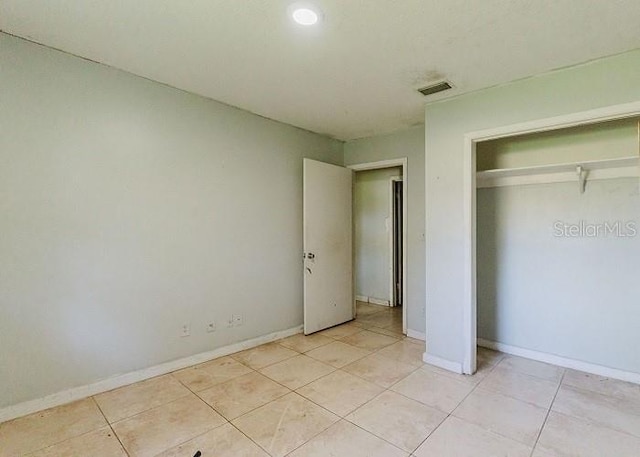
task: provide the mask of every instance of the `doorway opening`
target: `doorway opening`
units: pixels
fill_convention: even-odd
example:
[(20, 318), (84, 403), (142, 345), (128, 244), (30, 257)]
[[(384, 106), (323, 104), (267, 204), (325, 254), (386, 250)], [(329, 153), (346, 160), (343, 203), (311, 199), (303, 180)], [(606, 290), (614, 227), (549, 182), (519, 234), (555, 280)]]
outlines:
[[(356, 301), (355, 315), (362, 319), (371, 319), (370, 324), (381, 329), (407, 334), (406, 265), (406, 240), (407, 192), (406, 159), (394, 160), (353, 165), (348, 167), (354, 170), (353, 213), (354, 247), (354, 285)], [(389, 313), (379, 313), (386, 309)]]
[(391, 232), (392, 244), (392, 287), (393, 293), (392, 306), (403, 306), (402, 284), (403, 278), (402, 252), (403, 248), (402, 230), (402, 203), (403, 199), (402, 188), (402, 179), (398, 178), (391, 178), (392, 206), (391, 210), (392, 218), (392, 228)]

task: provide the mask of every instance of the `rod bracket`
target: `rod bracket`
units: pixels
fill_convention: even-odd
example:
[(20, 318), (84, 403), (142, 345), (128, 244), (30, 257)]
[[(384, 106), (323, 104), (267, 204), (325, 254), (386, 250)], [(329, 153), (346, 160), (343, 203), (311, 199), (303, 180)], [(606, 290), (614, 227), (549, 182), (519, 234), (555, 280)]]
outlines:
[(586, 181), (587, 171), (580, 165), (579, 164), (576, 168), (576, 172), (578, 176), (579, 182), (579, 189), (581, 194), (585, 193), (586, 185)]

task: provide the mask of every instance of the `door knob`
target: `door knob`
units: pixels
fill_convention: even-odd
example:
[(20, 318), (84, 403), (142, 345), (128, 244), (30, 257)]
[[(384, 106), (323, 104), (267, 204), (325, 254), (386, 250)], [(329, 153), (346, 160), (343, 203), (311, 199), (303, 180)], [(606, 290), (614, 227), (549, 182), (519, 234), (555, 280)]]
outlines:
[(306, 256), (307, 259), (313, 260), (315, 258), (315, 254), (311, 253), (307, 253)]

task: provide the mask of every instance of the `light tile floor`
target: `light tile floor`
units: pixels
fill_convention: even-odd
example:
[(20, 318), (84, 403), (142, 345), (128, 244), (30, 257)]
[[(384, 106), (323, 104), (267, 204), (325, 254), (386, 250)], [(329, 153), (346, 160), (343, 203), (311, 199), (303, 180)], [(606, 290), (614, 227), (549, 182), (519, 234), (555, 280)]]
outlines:
[(402, 310), (358, 303), (358, 320), (307, 337), (298, 335), (66, 405), (0, 424), (0, 456), (139, 456), (192, 457), (199, 449), (204, 457), (266, 457), (271, 456), (320, 457), (640, 457), (640, 386), (510, 356), (479, 348), (479, 372), (472, 377), (458, 375), (421, 363), (425, 343), (402, 336)]

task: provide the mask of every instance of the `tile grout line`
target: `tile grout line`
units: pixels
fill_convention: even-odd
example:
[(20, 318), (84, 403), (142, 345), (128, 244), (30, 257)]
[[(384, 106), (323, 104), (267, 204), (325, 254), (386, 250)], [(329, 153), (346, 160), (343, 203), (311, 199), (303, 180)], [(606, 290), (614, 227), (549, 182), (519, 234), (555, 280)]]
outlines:
[[(250, 410), (233, 419), (232, 420), (235, 420), (266, 405), (291, 393), (297, 393), (296, 391), (316, 381), (332, 374), (339, 370), (339, 369), (327, 364), (325, 364), (335, 369), (331, 372), (305, 384), (295, 389), (292, 389), (276, 380), (271, 378), (258, 370), (252, 368), (245, 365), (248, 368), (252, 370), (252, 373), (248, 373), (241, 375), (235, 377), (206, 389), (203, 389), (199, 391), (194, 391), (185, 385), (186, 388), (188, 389), (202, 401), (223, 417), (229, 422), (231, 422), (231, 420), (227, 419), (222, 413), (216, 410), (213, 406), (208, 404), (199, 394), (206, 390), (232, 382), (238, 379), (238, 378), (252, 374), (257, 374), (262, 376), (288, 390), (289, 392), (266, 403)], [(263, 367), (265, 368), (289, 360), (294, 357), (292, 357), (270, 365)], [(322, 362), (307, 356), (311, 359), (322, 363)], [(302, 352), (297, 355), (304, 355)], [(307, 398), (299, 394), (302, 398)]]
[[(189, 387), (180, 380), (176, 378), (183, 386), (189, 390), (200, 400), (204, 403), (215, 412), (225, 419), (225, 424), (213, 428), (201, 434), (182, 443), (176, 446), (179, 446), (193, 440), (198, 438), (203, 435), (208, 433), (215, 429), (223, 426), (228, 424), (244, 436), (253, 443), (259, 448), (264, 450), (260, 445), (247, 435), (241, 430), (219, 411), (217, 410), (200, 396), (199, 393), (209, 389), (209, 388), (200, 390), (201, 391), (195, 391)], [(231, 357), (233, 354), (227, 355), (238, 363), (246, 367), (252, 371), (243, 375), (236, 376), (222, 383), (217, 384), (211, 387), (211, 388), (220, 385), (236, 380), (240, 377), (250, 374), (256, 373), (261, 374), (256, 370)], [(247, 414), (252, 411), (260, 407), (257, 407), (246, 413)], [(271, 401), (273, 401), (283, 397), (284, 395), (277, 398)], [(239, 416), (233, 420), (237, 419), (243, 416), (244, 415)], [(266, 450), (264, 451), (268, 454)]]
[[(257, 374), (264, 377), (269, 380), (288, 390), (288, 392), (262, 405), (256, 407), (232, 419), (229, 419), (204, 400), (200, 395), (200, 393), (209, 389), (205, 389), (198, 391), (194, 391), (186, 386), (184, 386), (208, 406), (223, 417), (229, 423), (242, 417), (287, 395), (291, 393), (294, 393), (307, 400), (311, 401), (296, 391), (318, 380), (328, 376), (341, 369), (328, 365), (335, 369), (334, 370), (296, 389), (292, 389), (260, 372), (260, 371), (243, 364), (243, 365), (252, 370), (252, 373), (248, 373), (244, 375), (237, 376), (222, 383), (212, 386), (212, 389), (214, 387), (232, 382), (243, 376), (246, 376), (250, 374)], [(264, 367), (265, 368), (290, 359), (291, 357)], [(320, 405), (316, 405), (321, 407), (326, 410), (327, 409)], [(305, 355), (302, 353), (298, 353), (298, 355)], [(331, 414), (336, 414), (328, 410)], [(243, 363), (237, 360), (235, 360), (239, 363)], [(311, 357), (307, 356), (312, 359), (318, 361)]]
[(117, 439), (120, 445), (126, 456), (130, 456), (130, 455), (126, 448), (112, 426), (112, 425), (107, 418), (99, 404), (95, 398), (95, 396), (93, 396), (89, 398), (91, 398), (98, 409), (104, 418), (115, 438)]
[[(325, 363), (326, 365), (330, 366), (335, 369), (329, 373), (311, 381), (295, 389), (292, 389), (288, 387), (260, 372), (259, 370), (252, 367), (240, 360), (233, 358), (234, 353), (227, 355), (237, 362), (240, 363), (253, 371), (253, 373), (256, 373), (270, 380), (284, 388), (286, 388), (289, 392), (281, 396), (280, 396), (273, 400), (262, 405), (256, 407), (250, 410), (231, 420), (224, 416), (221, 412), (217, 410), (211, 405), (204, 400), (199, 394), (200, 391), (197, 392), (193, 390), (186, 385), (179, 379), (173, 376), (173, 372), (168, 374), (182, 385), (198, 398), (198, 399), (204, 403), (215, 412), (225, 419), (226, 421), (237, 429), (237, 427), (231, 421), (236, 420), (244, 416), (253, 412), (258, 409), (263, 407), (274, 401), (278, 400), (291, 393), (295, 393), (302, 398), (308, 401), (330, 413), (340, 418), (339, 420), (347, 420), (341, 416), (336, 414), (322, 406), (318, 404), (297, 392), (297, 390), (302, 388), (316, 381), (326, 377), (338, 371), (342, 371), (344, 373), (351, 374), (349, 373), (341, 370), (345, 367), (338, 368), (313, 358), (313, 357), (307, 355), (308, 357), (321, 363)], [(292, 356), (272, 364), (266, 365), (260, 369), (260, 370), (274, 365), (292, 359), (290, 358), (296, 357), (300, 355), (305, 355), (307, 353), (300, 352), (292, 348), (288, 348), (280, 344), (276, 341), (271, 343), (274, 343), (298, 353), (294, 356)], [(354, 363), (364, 358), (374, 354), (383, 349), (397, 343), (393, 343), (383, 347), (363, 357), (350, 363)], [(231, 382), (244, 375), (240, 375), (222, 383), (220, 383), (221, 385), (226, 383)], [(353, 374), (352, 375), (357, 377), (365, 381), (372, 382)], [(251, 438), (238, 429), (243, 435), (247, 436), (250, 440)], [(408, 374), (410, 374), (420, 368), (418, 366), (415, 370)], [(379, 387), (383, 387), (373, 383), (371, 383)], [(334, 339), (334, 341), (339, 341), (341, 340)], [(388, 391), (388, 388), (382, 388)], [(310, 349), (308, 352), (314, 349)], [(244, 352), (243, 350), (238, 352)], [(186, 367), (187, 369), (192, 367)], [(343, 342), (345, 344), (349, 344), (344, 342)], [(269, 342), (265, 344), (270, 344)], [(200, 365), (197, 364), (193, 366)], [(251, 374), (250, 372), (246, 374)], [(331, 343), (327, 343), (327, 345), (329, 344)], [(322, 345), (321, 347), (326, 345)], [(346, 366), (351, 364), (347, 364)], [(191, 440), (187, 440), (186, 442)], [(250, 441), (254, 442), (253, 440)], [(255, 444), (258, 445), (258, 443)], [(356, 332), (359, 333), (361, 332)], [(253, 348), (248, 351), (253, 349)], [(313, 348), (316, 349), (318, 348)], [(206, 390), (208, 389), (203, 389)], [(213, 427), (216, 428), (218, 427)], [(373, 435), (376, 436), (378, 435)]]
[[(339, 420), (334, 422), (326, 428), (319, 432), (315, 434), (310, 438), (303, 443), (286, 453), (284, 457), (290, 456), (293, 453), (300, 448), (304, 446), (317, 437), (333, 426), (338, 423), (343, 419), (341, 417)], [(269, 455), (273, 455), (272, 454), (268, 452), (265, 450)]]
[[(405, 376), (400, 380), (395, 382), (388, 387), (382, 386), (376, 383), (357, 374), (345, 370), (343, 369), (351, 365), (364, 359), (365, 358), (375, 354), (374, 353), (346, 365), (340, 369), (347, 373), (360, 379), (368, 382), (386, 390), (387, 390), (394, 386), (403, 380), (410, 375), (414, 373), (422, 367), (416, 367), (410, 364), (406, 365), (411, 365), (414, 369)], [(386, 358), (390, 361), (391, 359)]]
[[(277, 341), (281, 340), (278, 340), (268, 343), (249, 349), (227, 355), (237, 362), (255, 371), (257, 371), (287, 360), (302, 354), (297, 351), (277, 343)], [(237, 359), (233, 356), (241, 353), (255, 350), (263, 346), (269, 344), (276, 344), (282, 348), (295, 352), (296, 354), (277, 361), (272, 363), (268, 363), (268, 364), (259, 368), (255, 368), (249, 365), (245, 361)], [(188, 367), (186, 368), (190, 368), (199, 364)], [(216, 360), (215, 358), (211, 360)]]
[[(343, 417), (344, 420), (385, 441), (399, 449), (396, 445), (377, 435), (363, 428), (346, 418), (350, 414), (365, 406), (386, 392), (390, 392), (401, 396), (409, 400), (415, 401), (420, 404), (445, 414), (445, 416), (439, 424), (429, 433), (427, 437), (418, 444), (416, 448), (409, 452), (410, 456), (414, 454), (417, 449), (434, 434), (437, 430), (452, 414), (457, 407), (449, 413), (441, 410), (434, 406), (425, 404), (401, 393), (390, 389), (407, 378), (412, 374), (419, 370), (424, 366), (418, 366), (418, 367), (402, 379), (394, 383), (376, 396), (353, 410)], [(478, 383), (474, 385), (467, 395), (458, 403), (458, 406), (463, 403), (470, 394), (477, 388), (480, 383), (479, 381)], [(490, 374), (497, 366), (500, 362), (496, 362), (492, 367), (488, 374)], [(370, 381), (353, 374), (355, 376), (368, 382)], [(379, 387), (383, 387), (374, 383), (372, 383)], [(446, 377), (446, 375), (437, 375), (439, 376)], [(385, 348), (381, 348), (376, 353), (380, 351)], [(402, 449), (400, 450), (404, 452), (406, 450)]]
[[(316, 437), (338, 422), (343, 419), (341, 416), (316, 403), (293, 390), (289, 389), (288, 393), (273, 400), (260, 406), (253, 409), (233, 419), (234, 421), (270, 404), (276, 401), (281, 399), (285, 396), (291, 394), (295, 394), (304, 400), (309, 402), (322, 409), (334, 416), (338, 417), (338, 420), (334, 422), (326, 428), (314, 435), (299, 446), (285, 454), (285, 456), (289, 455), (300, 447), (303, 446)], [(253, 440), (253, 439), (236, 426), (232, 421), (228, 421), (228, 423), (235, 427), (239, 431), (244, 435), (267, 453), (267, 454), (272, 455), (270, 452), (261, 445)]]
[[(26, 454), (20, 454), (18, 455), (27, 457), (37, 453), (40, 453), (48, 449), (62, 444), (67, 442), (96, 432), (108, 426), (111, 430), (115, 437), (115, 432), (113, 432), (108, 421), (106, 426), (104, 425), (98, 428), (84, 432), (80, 434), (67, 438), (61, 441), (57, 441), (53, 443), (45, 445), (45, 446), (40, 448), (31, 450)], [(88, 397), (82, 400), (86, 400), (93, 397)]]
[[(372, 353), (346, 365), (340, 368), (337, 368), (332, 372), (306, 384), (298, 388), (298, 390), (316, 381), (326, 377), (339, 371), (342, 373), (356, 377), (383, 389), (383, 391), (361, 405), (348, 412), (343, 416), (339, 415), (323, 406), (297, 392), (297, 389), (291, 392), (295, 393), (307, 401), (323, 409), (339, 419), (330, 425), (330, 426), (316, 434), (286, 454), (285, 457), (290, 455), (300, 448), (304, 446), (328, 429), (342, 421), (346, 422), (358, 428), (364, 432), (385, 442), (403, 452), (406, 452), (394, 444), (379, 436), (346, 419), (346, 416), (361, 408), (377, 398), (384, 393), (390, 391), (390, 390), (354, 374), (344, 371), (343, 368), (349, 365), (376, 353), (377, 352), (372, 352)], [(384, 347), (378, 350), (384, 349)]]
[[(486, 390), (480, 386), (481, 382), (493, 373), (493, 372), (499, 365), (502, 361), (507, 359), (508, 355), (507, 354), (497, 363), (493, 366), (487, 376), (475, 386), (472, 392), (478, 389), (486, 392), (493, 393), (524, 403), (543, 409), (545, 409), (541, 407), (533, 404), (507, 395), (489, 390)], [(535, 449), (535, 447), (543, 429), (551, 409), (553, 403), (562, 383), (564, 376), (565, 370), (563, 370), (557, 389), (551, 404), (547, 410), (547, 414), (541, 428), (538, 433), (535, 443), (533, 445), (530, 456), (531, 457)], [(503, 434), (497, 431), (484, 429), (484, 427), (475, 423), (469, 422), (480, 427), (485, 430), (510, 440), (524, 445), (530, 448), (530, 445), (524, 442)], [(456, 408), (456, 410), (461, 406), (462, 402)], [(544, 379), (535, 376), (531, 376), (535, 378)], [(521, 374), (525, 374), (527, 373), (517, 372)], [(456, 411), (453, 410), (451, 416)], [(470, 395), (471, 395), (471, 392), (465, 399)]]
[[(292, 389), (275, 380), (270, 378), (257, 370), (253, 369), (253, 372), (262, 376), (288, 390), (288, 392), (266, 403), (256, 407), (232, 419), (228, 419), (220, 412), (216, 410), (213, 406), (208, 404), (197, 392), (192, 391), (193, 394), (219, 414), (229, 423), (233, 425), (232, 422), (265, 406), (284, 397), (285, 396), (294, 393), (304, 399), (309, 401), (336, 416), (341, 417), (321, 405), (314, 402), (296, 391), (318, 380), (326, 377), (340, 370), (339, 368), (331, 367), (335, 369), (331, 372), (326, 374), (296, 389)], [(248, 374), (239, 376), (219, 384), (220, 385), (233, 381), (242, 376), (245, 376), (253, 373), (246, 373)]]
[(413, 456), (416, 451), (434, 434), (451, 415), (450, 413), (445, 413), (446, 415), (443, 419), (426, 437), (410, 452), (410, 456)]
[[(484, 391), (506, 397), (510, 399), (514, 400), (534, 406), (535, 406), (541, 409), (548, 409), (548, 406), (542, 406), (539, 404), (529, 400), (525, 400), (521, 398), (515, 396), (511, 393), (502, 392), (494, 388), (490, 388), (485, 386), (481, 386), (480, 389)], [(550, 383), (554, 382), (547, 378), (543, 378), (531, 375), (521, 372), (513, 370), (513, 372), (519, 375), (527, 377), (537, 381), (547, 381)], [(558, 390), (558, 386), (554, 387), (556, 395)], [(493, 371), (487, 375), (487, 377), (491, 374), (493, 374)], [(481, 381), (482, 383), (486, 378)]]
[[(16, 418), (0, 423), (0, 426), (7, 424), (20, 419), (39, 414), (50, 409), (58, 408), (82, 401), (91, 400), (98, 410), (108, 426), (110, 426), (109, 422), (94, 398), (94, 396), (90, 396), (60, 405), (58, 407), (50, 408), (32, 413), (28, 415)], [(39, 448), (31, 450), (26, 454), (19, 454), (22, 455), (30, 455), (44, 450), (49, 448), (83, 436), (97, 431), (106, 426), (104, 425), (78, 434), (59, 441), (52, 442)]]
[[(386, 388), (379, 385), (369, 380), (343, 370), (344, 367), (370, 356), (390, 346), (390, 345), (381, 348), (365, 356), (339, 368), (334, 367), (335, 370), (292, 391), (304, 399), (323, 409), (333, 415), (339, 418), (339, 419), (328, 427), (307, 440), (303, 443), (285, 455), (290, 455), (298, 449), (306, 444), (339, 422), (344, 421), (385, 442), (405, 453), (405, 450), (390, 442), (384, 438), (377, 435), (367, 430), (347, 419), (346, 417), (369, 403), (377, 398), (385, 392), (392, 392), (389, 388), (401, 381), (399, 381)], [(350, 375), (383, 389), (383, 391), (376, 395), (371, 399), (360, 405), (347, 413), (343, 416), (339, 415), (314, 401), (297, 392), (297, 390), (337, 372), (339, 371), (344, 374)], [(404, 379), (419, 369), (421, 367), (415, 367), (417, 368), (402, 379)], [(335, 341), (341, 341), (336, 339)]]
[[(305, 399), (333, 414), (339, 417), (341, 420), (346, 418), (346, 416), (352, 413), (366, 404), (370, 402), (373, 398), (358, 406), (343, 416), (332, 411), (312, 399), (306, 397), (300, 393), (299, 394), (296, 389), (295, 393), (296, 393)], [(373, 397), (376, 398), (387, 390), (389, 390), (381, 386), (358, 376), (342, 370), (343, 369), (339, 368), (329, 374), (317, 379), (316, 381), (335, 373), (339, 371), (343, 374), (353, 376), (361, 380), (371, 384), (379, 388), (383, 389), (383, 391)], [(300, 389), (304, 387), (303, 385)], [(306, 384), (308, 385), (312, 383)]]
[[(527, 359), (527, 358), (505, 353), (505, 357), (500, 361), (510, 358), (514, 358), (526, 360), (526, 361), (553, 367), (556, 368), (561, 368), (563, 371), (563, 376), (566, 370), (566, 369), (557, 365), (553, 365), (553, 364), (532, 359)], [(518, 374), (523, 375), (534, 378), (538, 380), (548, 381), (552, 380), (548, 377), (545, 377), (518, 369), (513, 368), (509, 368), (503, 367), (503, 369), (512, 371)]]
[[(366, 433), (371, 435), (381, 440), (394, 447), (402, 452), (407, 452), (406, 450), (401, 448), (397, 445), (378, 435), (347, 419), (346, 420), (346, 416), (341, 419), (358, 428)], [(353, 413), (355, 411), (365, 405), (361, 405), (363, 406), (357, 408), (349, 414)], [(387, 391), (385, 391), (373, 399), (380, 397), (379, 396), (386, 392)], [(413, 454), (409, 450), (409, 455)]]
[(262, 446), (255, 441), (249, 436), (240, 429), (234, 424), (230, 421), (226, 422), (250, 441), (258, 447), (259, 449), (263, 450), (266, 454), (270, 455), (270, 453), (265, 450)]
[[(269, 454), (265, 449), (231, 422), (263, 406), (279, 399), (292, 392), (291, 391), (263, 405), (257, 407), (231, 420), (229, 419), (202, 398), (198, 393), (208, 389), (209, 388), (198, 391), (193, 390), (176, 378), (180, 383), (197, 397), (201, 401), (216, 413), (220, 415), (225, 421), (225, 423), (217, 427), (210, 429), (203, 433), (171, 448), (176, 447), (198, 438), (212, 431), (225, 425), (229, 425), (239, 432), (259, 448), (265, 451), (265, 453)], [(263, 376), (262, 373), (250, 367), (235, 359), (232, 359), (253, 371), (242, 375), (236, 376), (222, 383), (211, 386), (214, 387), (231, 382), (243, 376), (255, 373), (257, 373)], [(231, 357), (232, 353), (228, 356)]]
[[(378, 435), (347, 419), (347, 416), (352, 414), (358, 410), (369, 404), (387, 392), (401, 396), (406, 399), (413, 401), (427, 407), (435, 410), (444, 414), (448, 414), (446, 412), (442, 411), (435, 407), (430, 405), (427, 405), (417, 400), (411, 398), (401, 393), (391, 390), (392, 387), (401, 382), (416, 371), (420, 369), (420, 367), (410, 373), (401, 380), (384, 389), (383, 391), (369, 400), (354, 409), (341, 418), (343, 420), (380, 439), (395, 447), (403, 452), (407, 452), (385, 438)], [(428, 435), (424, 440), (420, 442), (416, 448), (412, 451), (408, 451), (411, 456), (417, 449), (444, 421), (449, 416), (447, 415)]]
[(247, 415), (271, 403), (280, 399), (289, 394), (295, 392), (290, 389), (276, 382), (279, 386), (284, 387), (289, 391), (261, 405), (255, 407), (237, 416), (232, 419), (228, 419), (222, 412), (215, 409), (215, 407), (206, 402), (198, 393), (194, 393), (199, 399), (221, 416), (229, 423)]
[(559, 382), (554, 396), (550, 404), (546, 414), (542, 425), (537, 435), (532, 449), (530, 455), (532, 457), (538, 444), (539, 440), (546, 425), (550, 414), (559, 392), (562, 386), (563, 381), (566, 373), (566, 369), (563, 369), (562, 375)]
[[(166, 406), (181, 400), (183, 400), (190, 396), (194, 395), (199, 399), (199, 396), (196, 395), (192, 391), (188, 389), (188, 392), (183, 395), (173, 399), (146, 409), (135, 413), (129, 416), (117, 419), (112, 424), (114, 424), (125, 421), (149, 412)], [(112, 423), (107, 420), (108, 423), (111, 424)]]
[[(307, 357), (330, 366), (335, 369), (332, 372), (322, 376), (301, 386), (296, 389), (291, 389), (275, 380), (270, 378), (264, 374), (253, 368), (249, 367), (257, 373), (265, 377), (290, 391), (287, 393), (269, 402), (255, 408), (233, 419), (236, 420), (253, 412), (260, 408), (261, 408), (292, 393), (320, 408), (338, 418), (338, 420), (334, 422), (326, 428), (317, 433), (301, 444), (287, 453), (286, 456), (291, 454), (301, 447), (305, 445), (318, 436), (336, 424), (343, 420), (352, 423), (344, 418), (344, 417), (339, 415), (319, 404), (301, 394), (296, 391), (314, 382), (327, 377), (339, 371), (343, 373), (351, 374), (341, 370), (345, 367), (341, 367), (339, 368), (316, 359), (308, 355)], [(227, 420), (229, 424), (249, 439), (253, 443), (268, 454), (270, 454), (266, 449), (256, 442), (249, 436), (241, 430), (230, 420)], [(322, 345), (305, 352), (300, 352), (292, 348), (288, 348), (280, 344), (281, 346), (296, 352), (300, 355), (306, 355), (306, 353), (318, 348), (331, 344), (330, 342), (326, 344)], [(260, 368), (266, 368), (277, 363), (283, 362), (289, 359), (285, 359), (278, 362), (274, 362), (276, 363)], [(331, 337), (327, 337), (334, 341), (331, 342), (339, 341), (341, 340)], [(354, 361), (355, 362), (371, 355), (371, 353), (359, 359)], [(203, 401), (198, 394), (194, 392), (195, 395)], [(234, 359), (238, 362), (242, 363), (242, 361)], [(248, 366), (244, 362), (243, 365)], [(358, 376), (355, 376), (361, 379), (363, 379)], [(348, 414), (354, 411), (350, 411)], [(378, 436), (372, 434), (372, 436)], [(343, 342), (345, 344), (349, 344), (344, 342)], [(210, 404), (210, 406), (215, 410)], [(356, 408), (353, 410), (357, 409), (359, 408)], [(381, 439), (383, 438), (377, 437)], [(229, 355), (232, 356), (233, 354)], [(360, 332), (355, 332), (358, 333)], [(354, 376), (356, 375), (351, 375)], [(366, 381), (369, 382), (371, 381)], [(371, 432), (366, 432), (369, 433)]]
[(161, 454), (167, 451), (183, 445), (189, 442), (199, 438), (203, 436), (208, 433), (209, 433), (230, 423), (231, 422), (227, 421), (225, 423), (215, 427), (213, 427), (203, 432), (184, 441), (174, 445), (159, 452), (156, 456)]
[[(411, 457), (430, 437), (434, 435), (439, 428), (451, 417), (457, 417), (452, 415), (462, 404), (478, 387), (480, 383), (494, 371), (499, 364), (504, 358), (503, 356), (499, 361), (494, 364), (484, 378), (474, 385), (467, 395), (463, 398), (451, 412), (444, 414), (447, 414), (445, 418), (438, 425), (410, 454)], [(446, 377), (446, 374), (441, 376)]]
[[(208, 407), (213, 410), (216, 414), (220, 415), (226, 422), (222, 424), (217, 426), (212, 427), (204, 432), (190, 438), (186, 440), (161, 451), (158, 455), (169, 450), (187, 443), (204, 435), (212, 431), (225, 425), (231, 423), (226, 418), (200, 397), (197, 393), (193, 391), (185, 385), (178, 379), (174, 377), (174, 379), (184, 386), (187, 390)], [(142, 412), (149, 411), (156, 408), (164, 406), (187, 397), (187, 395), (183, 396), (176, 399), (153, 408), (147, 410)], [(130, 456), (120, 439), (115, 432), (110, 423), (109, 425), (110, 427), (128, 456)], [(122, 419), (120, 420), (125, 420), (136, 416), (142, 413), (138, 413), (128, 418)], [(169, 373), (171, 376), (173, 372)]]
[[(279, 343), (282, 346), (294, 351), (299, 352), (300, 355), (301, 354), (305, 354), (310, 351), (320, 348), (332, 343), (333, 339), (329, 337), (324, 337), (330, 340), (329, 342), (320, 344), (321, 345), (305, 350), (304, 352), (300, 352), (301, 351), (293, 347), (283, 345), (285, 344)], [(284, 341), (284, 339), (282, 340), (278, 340), (280, 341)], [(297, 334), (300, 335), (304, 335), (302, 334)], [(296, 336), (298, 335), (293, 335)]]
[(156, 405), (136, 412), (127, 416), (119, 418), (113, 421), (114, 424), (134, 417), (152, 410), (169, 404), (181, 399), (188, 397), (192, 392), (192, 391), (182, 384), (179, 379), (172, 376), (174, 372), (170, 372), (165, 374), (157, 376), (130, 384), (91, 396), (86, 398), (92, 398), (109, 424), (111, 423), (104, 413), (98, 402), (96, 397), (123, 389), (127, 389), (161, 378), (166, 378), (168, 377), (180, 384), (187, 392), (172, 399)]

